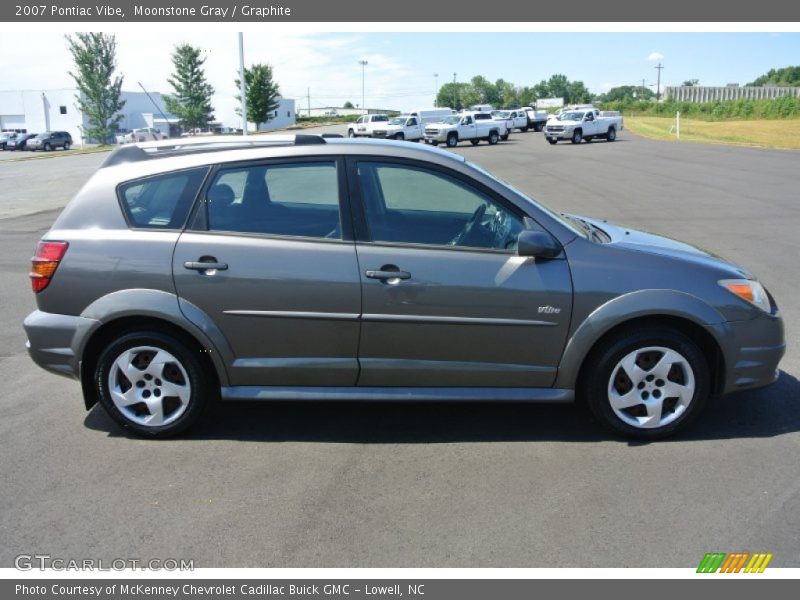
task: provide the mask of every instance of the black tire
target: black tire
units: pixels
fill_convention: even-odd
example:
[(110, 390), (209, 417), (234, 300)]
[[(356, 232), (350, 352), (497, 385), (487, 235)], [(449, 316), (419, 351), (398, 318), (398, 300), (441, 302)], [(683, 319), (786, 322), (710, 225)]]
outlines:
[(499, 138), (503, 141), (507, 141), (509, 139), (510, 135), (508, 133), (504, 135)]
[(544, 125), (540, 123), (539, 124), (535, 124), (534, 129), (535, 132), (541, 132), (543, 129)]
[(469, 142), (474, 146), (475, 146), (479, 145), (480, 141), (479, 139), (473, 139)]
[[(578, 388), (579, 398), (585, 401), (594, 417), (604, 426), (616, 434), (630, 438), (653, 440), (670, 436), (690, 423), (702, 410), (707, 403), (711, 392), (711, 382), (708, 361), (696, 343), (688, 337), (674, 329), (657, 326), (624, 329), (591, 352), (585, 361), (588, 371), (582, 373), (581, 381)], [(612, 409), (609, 399), (609, 385), (619, 362), (630, 353), (653, 346), (665, 347), (677, 351), (688, 363), (692, 369), (695, 385), (694, 394), (682, 414), (666, 425), (652, 428), (640, 428), (623, 421)]]
[(355, 138), (356, 136), (354, 130), (350, 129), (348, 131), (348, 138)]
[[(94, 374), (94, 383), (99, 403), (111, 418), (124, 429), (144, 438), (164, 438), (174, 436), (185, 431), (200, 419), (211, 397), (216, 393), (215, 384), (207, 374), (199, 359), (198, 352), (172, 336), (156, 331), (141, 331), (128, 333), (112, 341), (99, 356)], [(115, 405), (109, 390), (109, 375), (114, 367), (114, 362), (124, 351), (141, 346), (153, 347), (164, 350), (174, 356), (180, 363), (186, 373), (191, 392), (189, 401), (181, 414), (173, 421), (161, 426), (150, 426), (138, 423), (127, 416)], [(158, 383), (157, 377), (152, 385)]]
[(614, 142), (616, 139), (616, 131), (615, 127), (610, 127), (606, 136), (606, 140), (609, 142)]
[(524, 127), (519, 130), (523, 133), (527, 133), (529, 129), (529, 127)]
[(499, 136), (497, 132), (498, 131), (491, 131), (489, 135), (487, 140), (490, 145), (495, 145), (497, 144), (499, 140)]
[(52, 147), (49, 143), (45, 143), (43, 147), (43, 150), (47, 152), (51, 151), (52, 149)]
[(65, 142), (63, 148), (66, 152), (67, 151), (70, 149), (70, 144), (69, 142)]
[(456, 147), (458, 144), (458, 135), (455, 133), (449, 133), (446, 140), (446, 145), (449, 147)]
[(551, 145), (555, 145), (557, 142), (558, 141), (557, 138), (546, 138), (549, 144)]
[(430, 141), (429, 144), (435, 147), (438, 146), (439, 142), (437, 141)]
[(394, 138), (395, 140), (402, 141), (405, 139), (403, 133), (397, 133)]
[(581, 130), (575, 130), (570, 140), (572, 144), (580, 144), (583, 138)]

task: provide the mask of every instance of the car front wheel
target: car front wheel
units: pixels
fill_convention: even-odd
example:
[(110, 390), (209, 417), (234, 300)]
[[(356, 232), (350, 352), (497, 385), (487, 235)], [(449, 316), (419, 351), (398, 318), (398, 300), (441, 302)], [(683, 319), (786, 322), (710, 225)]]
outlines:
[(710, 374), (706, 358), (695, 342), (681, 333), (671, 329), (653, 327), (626, 331), (603, 344), (587, 361), (591, 371), (584, 376), (579, 394), (585, 398), (592, 413), (600, 422), (615, 433), (628, 437), (642, 439), (658, 439), (671, 435), (691, 421), (701, 410), (710, 396)]
[(582, 132), (577, 130), (573, 133), (573, 134), (571, 138), (571, 143), (574, 144), (580, 144), (583, 138), (582, 137)]
[(96, 390), (101, 406), (120, 426), (142, 437), (160, 438), (173, 436), (186, 430), (200, 418), (213, 388), (198, 358), (197, 353), (173, 337), (157, 332), (134, 332), (123, 336), (108, 345), (98, 359), (94, 378)]

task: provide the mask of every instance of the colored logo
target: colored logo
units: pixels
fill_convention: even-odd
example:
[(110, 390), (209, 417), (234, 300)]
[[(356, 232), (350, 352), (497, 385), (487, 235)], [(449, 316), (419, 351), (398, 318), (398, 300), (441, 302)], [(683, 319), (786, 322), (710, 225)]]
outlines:
[(755, 553), (740, 552), (731, 554), (721, 553), (706, 553), (703, 559), (697, 569), (696, 573), (763, 573), (773, 557), (773, 553)]

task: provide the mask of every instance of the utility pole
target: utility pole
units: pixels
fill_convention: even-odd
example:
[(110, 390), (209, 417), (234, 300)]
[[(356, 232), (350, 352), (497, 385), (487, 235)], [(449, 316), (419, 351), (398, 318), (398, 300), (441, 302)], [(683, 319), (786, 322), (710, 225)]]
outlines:
[(438, 83), (438, 78), (439, 74), (438, 73), (434, 73), (433, 75), (435, 80), (435, 88), (434, 103), (434, 107), (436, 107), (438, 103), (437, 101), (438, 99), (438, 90), (439, 92)]
[(642, 81), (642, 93), (644, 96), (646, 88), (645, 83), (646, 79), (644, 78), (640, 81)]
[(311, 117), (310, 92), (310, 87), (308, 87), (307, 90), (307, 99), (308, 115), (309, 119)]
[(362, 67), (362, 109), (366, 111), (365, 96), (365, 68), (368, 64), (368, 61), (364, 60), (357, 61)]
[(453, 74), (453, 109), (456, 110), (457, 104), (457, 84), (456, 80), (457, 74), (455, 71)]
[(243, 33), (239, 32), (238, 36), (239, 48), (240, 92), (242, 121), (243, 125), (242, 130), (245, 137), (248, 135), (246, 103), (246, 91), (245, 72), (244, 61), (243, 38)]
[(660, 101), (660, 84), (661, 72), (664, 68), (660, 62), (656, 67), (653, 67), (658, 71), (657, 86), (657, 91), (656, 95), (657, 97), (657, 101)]

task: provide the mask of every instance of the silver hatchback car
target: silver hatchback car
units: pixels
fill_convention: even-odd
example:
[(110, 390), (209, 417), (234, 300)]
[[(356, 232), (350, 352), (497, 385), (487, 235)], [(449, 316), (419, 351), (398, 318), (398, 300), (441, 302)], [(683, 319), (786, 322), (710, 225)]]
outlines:
[(685, 426), (712, 397), (773, 383), (785, 346), (782, 320), (774, 299), (748, 271), (680, 242), (578, 216), (556, 214), (457, 155), (427, 147), (386, 141), (346, 140), (302, 135), (264, 139), (214, 138), (143, 143), (117, 148), (64, 210), (36, 248), (31, 277), (38, 308), (24, 320), (30, 355), (42, 368), (80, 380), (87, 409), (97, 402), (123, 427), (147, 438), (175, 435), (195, 423), (211, 400), (297, 400), (569, 402), (582, 397), (599, 421), (620, 435), (649, 439), (666, 436)]

